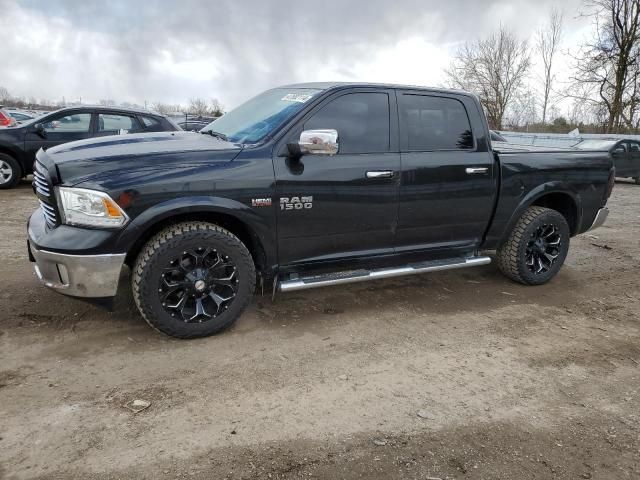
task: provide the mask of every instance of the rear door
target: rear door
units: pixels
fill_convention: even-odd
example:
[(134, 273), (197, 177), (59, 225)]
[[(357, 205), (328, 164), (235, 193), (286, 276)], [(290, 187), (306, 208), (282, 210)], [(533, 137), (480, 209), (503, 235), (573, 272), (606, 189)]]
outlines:
[(306, 155), (296, 160), (282, 156), (274, 157), (277, 196), (274, 200), (277, 211), (279, 254), (280, 265), (323, 261), (393, 252), (394, 230), (397, 218), (398, 178), (400, 166), (397, 138), (397, 116), (393, 89), (353, 89), (346, 92), (338, 92), (328, 98), (306, 115), (287, 135), (287, 142), (297, 141), (302, 130), (323, 129), (334, 129), (338, 131), (339, 151), (336, 155)]
[(484, 117), (471, 97), (446, 94), (397, 90), (398, 102), (402, 170), (399, 196), (398, 226), (395, 245), (398, 252), (410, 250), (451, 250), (472, 251), (480, 244), (491, 217), (497, 192), (495, 161), (489, 147)]
[(25, 148), (28, 158), (35, 159), (35, 153), (41, 148), (46, 149), (61, 144), (73, 141), (91, 138), (93, 133), (92, 116), (92, 111), (80, 110), (82, 111), (67, 111), (46, 117), (41, 122), (44, 128), (45, 133), (44, 137), (35, 132), (33, 128), (30, 128), (25, 135)]

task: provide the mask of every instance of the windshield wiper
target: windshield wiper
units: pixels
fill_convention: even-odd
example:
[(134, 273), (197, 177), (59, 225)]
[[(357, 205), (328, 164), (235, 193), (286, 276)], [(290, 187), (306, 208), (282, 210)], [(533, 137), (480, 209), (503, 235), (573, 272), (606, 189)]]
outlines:
[(209, 134), (214, 137), (220, 139), (224, 141), (229, 141), (227, 136), (225, 134), (211, 130), (201, 130), (200, 133), (207, 134)]

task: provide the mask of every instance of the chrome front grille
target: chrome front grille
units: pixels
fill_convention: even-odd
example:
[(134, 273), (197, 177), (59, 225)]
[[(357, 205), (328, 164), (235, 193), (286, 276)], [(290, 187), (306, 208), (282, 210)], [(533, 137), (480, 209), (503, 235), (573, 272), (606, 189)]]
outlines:
[(58, 219), (55, 196), (51, 193), (53, 189), (49, 181), (49, 176), (47, 170), (40, 162), (36, 162), (34, 172), (33, 187), (38, 199), (45, 218), (46, 223), (49, 228), (54, 228), (59, 224)]
[(44, 214), (47, 225), (51, 228), (54, 228), (57, 224), (57, 218), (55, 208), (39, 199), (40, 206)]
[(51, 193), (50, 188), (45, 177), (37, 168), (34, 174), (34, 184), (36, 192), (44, 196), (49, 197)]

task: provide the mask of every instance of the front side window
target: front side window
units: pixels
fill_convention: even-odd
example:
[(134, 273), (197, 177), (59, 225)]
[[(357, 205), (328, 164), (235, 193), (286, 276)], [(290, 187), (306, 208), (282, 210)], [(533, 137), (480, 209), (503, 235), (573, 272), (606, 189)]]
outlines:
[(63, 115), (55, 117), (52, 119), (47, 121), (42, 124), (45, 130), (45, 131), (55, 133), (82, 133), (89, 132), (91, 117), (91, 113), (77, 113), (75, 114)]
[(240, 143), (257, 143), (269, 135), (303, 108), (305, 104), (318, 94), (322, 90), (303, 88), (278, 88), (264, 92), (248, 101), (205, 126), (200, 132), (214, 132), (222, 134), (230, 141)]
[(633, 142), (629, 142), (629, 151), (633, 153), (636, 153), (640, 152), (640, 144)]
[(455, 99), (451, 98), (409, 94), (401, 94), (400, 99), (400, 112), (404, 143), (408, 151), (466, 150), (474, 147), (472, 131), (466, 111), (462, 103)]
[(99, 114), (98, 119), (98, 132), (117, 132), (121, 130), (129, 131), (138, 129), (138, 124), (136, 119), (132, 116), (116, 114)]
[(626, 153), (627, 150), (625, 145), (626, 144), (622, 143), (618, 145), (617, 145), (613, 151), (614, 154), (622, 154)]
[(344, 154), (376, 153), (389, 151), (390, 126), (389, 117), (389, 102), (387, 93), (353, 93), (343, 95), (333, 100), (304, 123), (304, 130), (327, 129), (334, 129), (338, 131), (339, 153)]

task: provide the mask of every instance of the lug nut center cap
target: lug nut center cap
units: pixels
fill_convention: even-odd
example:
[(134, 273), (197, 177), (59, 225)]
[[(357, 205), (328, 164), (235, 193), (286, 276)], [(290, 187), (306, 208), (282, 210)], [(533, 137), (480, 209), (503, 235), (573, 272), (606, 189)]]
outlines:
[(204, 291), (206, 287), (206, 283), (202, 280), (197, 280), (194, 285), (196, 290), (200, 292)]

